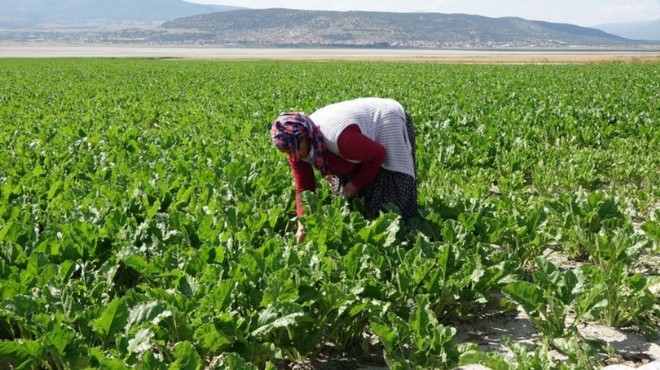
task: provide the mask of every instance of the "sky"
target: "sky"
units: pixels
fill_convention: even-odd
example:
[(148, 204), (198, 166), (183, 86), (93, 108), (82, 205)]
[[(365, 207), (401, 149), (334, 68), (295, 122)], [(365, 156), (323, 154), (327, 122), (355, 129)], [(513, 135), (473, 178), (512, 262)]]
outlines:
[(398, 12), (418, 12), (463, 13), (495, 17), (513, 16), (534, 20), (575, 24), (582, 26), (591, 26), (607, 23), (630, 22), (660, 19), (660, 0), (374, 0), (350, 0), (346, 1), (334, 0), (254, 0), (247, 1), (235, 0), (185, 0), (189, 2), (245, 7), (254, 9), (271, 8), (310, 9), (311, 10), (356, 10)]

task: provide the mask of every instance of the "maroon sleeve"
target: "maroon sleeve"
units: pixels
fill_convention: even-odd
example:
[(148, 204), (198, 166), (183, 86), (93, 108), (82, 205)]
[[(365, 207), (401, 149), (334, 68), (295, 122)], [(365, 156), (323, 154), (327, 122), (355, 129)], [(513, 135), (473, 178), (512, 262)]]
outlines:
[(307, 190), (311, 191), (315, 191), (316, 185), (313, 168), (312, 165), (301, 160), (296, 160), (288, 156), (288, 160), (293, 174), (295, 185), (295, 192), (296, 212), (298, 216), (303, 216), (304, 212), (302, 202), (300, 198), (300, 193)]
[(347, 127), (340, 135), (337, 143), (339, 151), (342, 157), (349, 160), (355, 160), (361, 162), (360, 168), (351, 181), (355, 186), (361, 188), (372, 183), (386, 157), (386, 149), (381, 145), (362, 134), (358, 126), (354, 124)]

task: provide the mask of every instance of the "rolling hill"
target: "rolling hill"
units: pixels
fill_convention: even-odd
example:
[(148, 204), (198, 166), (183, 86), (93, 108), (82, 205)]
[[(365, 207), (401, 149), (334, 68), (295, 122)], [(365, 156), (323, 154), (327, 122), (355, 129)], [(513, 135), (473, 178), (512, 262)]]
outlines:
[(63, 43), (129, 43), (291, 47), (325, 46), (340, 47), (458, 48), (512, 48), (635, 47), (641, 43), (597, 29), (567, 24), (536, 21), (513, 17), (495, 18), (464, 14), (420, 13), (399, 13), (356, 11), (317, 11), (286, 9), (249, 9), (217, 5), (192, 4), (182, 0), (3, 0), (0, 4), (0, 41), (23, 42), (48, 41)]
[(198, 42), (209, 43), (251, 45), (332, 45), (426, 47), (461, 46), (560, 46), (583, 45), (625, 45), (629, 40), (595, 29), (566, 24), (532, 21), (514, 17), (496, 18), (463, 14), (366, 12), (362, 11), (316, 11), (285, 9), (245, 9), (228, 12), (205, 14), (181, 18), (163, 23), (162, 28), (170, 33), (193, 33)]

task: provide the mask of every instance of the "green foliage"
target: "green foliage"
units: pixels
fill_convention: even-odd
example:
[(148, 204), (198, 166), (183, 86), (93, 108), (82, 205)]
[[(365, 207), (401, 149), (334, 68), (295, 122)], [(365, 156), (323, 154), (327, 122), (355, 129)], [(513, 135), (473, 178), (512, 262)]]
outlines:
[[(340, 352), (364, 354), (370, 349), (369, 334), (376, 334), (392, 368), (448, 368), (473, 358), (502, 365), (494, 354), (476, 354), (473, 347), (455, 345), (453, 321), (476, 319), (487, 310), (503, 309), (500, 292), (522, 307), (553, 346), (566, 352), (573, 367), (593, 362), (589, 347), (574, 334), (577, 321), (566, 323), (567, 314), (612, 325), (652, 325), (658, 321), (658, 299), (649, 289), (658, 279), (637, 273), (644, 257), (657, 257), (658, 131), (659, 65), (519, 66), (377, 63), (231, 62), (143, 60), (61, 60), (0, 60), (0, 262), (0, 364), (16, 368), (274, 369), (277, 364), (314, 357), (328, 341)], [(268, 124), (278, 112), (293, 109), (310, 112), (328, 103), (360, 96), (383, 96), (400, 100), (414, 119), (417, 135), (418, 186), (422, 219), (404, 222), (393, 212), (368, 220), (359, 211), (361, 204), (331, 197), (329, 187), (320, 179), (316, 194), (304, 194), (306, 243), (294, 244), (295, 208), (289, 168), (268, 138)], [(566, 271), (538, 257), (549, 247), (581, 260), (586, 266)], [(540, 349), (532, 355), (520, 350), (516, 356), (521, 367), (554, 366)]]
[[(507, 297), (521, 306), (540, 333), (550, 339), (570, 337), (577, 333), (577, 322), (598, 303), (603, 289), (600, 284), (585, 284), (585, 278), (582, 274), (573, 272), (572, 270), (562, 271), (543, 257), (536, 258), (537, 270), (533, 272), (531, 282), (519, 281), (508, 284), (501, 290)], [(574, 309), (576, 314), (572, 322), (566, 326), (567, 316)]]
[(456, 329), (447, 327), (439, 323), (430, 307), (428, 297), (422, 295), (417, 297), (414, 308), (409, 319), (405, 320), (393, 313), (389, 313), (385, 321), (375, 320), (371, 325), (371, 330), (377, 335), (384, 347), (384, 355), (389, 367), (393, 369), (434, 368), (446, 367), (451, 368), (458, 364), (460, 354), (452, 339), (456, 333)]

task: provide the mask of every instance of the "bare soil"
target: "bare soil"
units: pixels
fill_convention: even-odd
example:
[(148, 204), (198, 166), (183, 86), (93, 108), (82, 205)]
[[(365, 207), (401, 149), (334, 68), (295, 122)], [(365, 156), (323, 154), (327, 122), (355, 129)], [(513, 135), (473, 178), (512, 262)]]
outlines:
[(208, 46), (189, 46), (173, 45), (169, 46), (137, 45), (58, 44), (46, 43), (16, 43), (0, 42), (0, 58), (143, 58), (217, 60), (289, 60), (312, 61), (379, 61), (435, 63), (511, 64), (564, 64), (587, 63), (660, 63), (660, 47), (656, 48), (635, 50), (581, 49), (574, 50), (568, 49), (504, 49), (496, 50), (476, 49), (387, 49), (333, 48), (263, 48)]
[[(478, 344), (481, 350), (485, 352), (495, 352), (508, 356), (512, 354), (506, 345), (507, 338), (513, 342), (523, 344), (532, 350), (537, 344), (540, 337), (525, 313), (520, 311), (509, 314), (499, 313), (481, 318), (471, 323), (458, 326), (457, 342), (469, 342)], [(660, 341), (647, 339), (642, 333), (635, 328), (613, 328), (601, 325), (589, 323), (581, 323), (578, 328), (581, 335), (587, 339), (602, 341), (612, 347), (615, 351), (615, 355), (602, 354), (600, 359), (604, 365), (622, 365), (634, 368), (656, 362), (660, 366)], [(558, 351), (551, 351), (550, 356), (555, 359), (562, 360), (567, 358)], [(463, 366), (462, 370), (473, 370), (484, 367)]]

